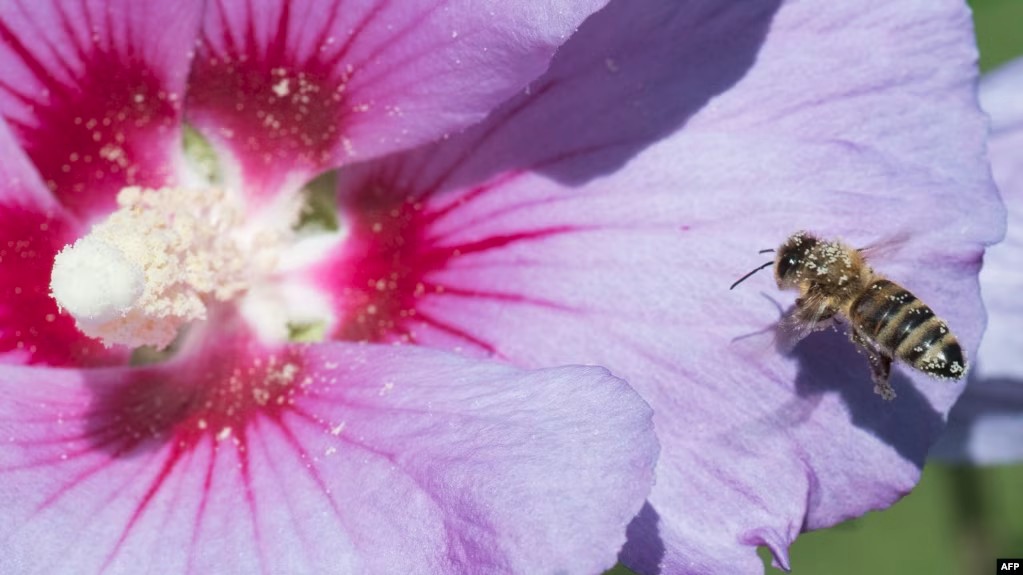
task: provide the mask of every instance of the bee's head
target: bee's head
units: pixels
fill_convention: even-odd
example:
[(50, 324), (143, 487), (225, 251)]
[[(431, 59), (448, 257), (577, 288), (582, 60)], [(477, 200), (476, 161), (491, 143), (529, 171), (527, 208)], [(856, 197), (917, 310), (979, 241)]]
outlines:
[(780, 289), (789, 289), (797, 286), (799, 273), (802, 269), (808, 253), (818, 242), (817, 238), (801, 230), (789, 237), (786, 241), (777, 251), (775, 262), (775, 279)]

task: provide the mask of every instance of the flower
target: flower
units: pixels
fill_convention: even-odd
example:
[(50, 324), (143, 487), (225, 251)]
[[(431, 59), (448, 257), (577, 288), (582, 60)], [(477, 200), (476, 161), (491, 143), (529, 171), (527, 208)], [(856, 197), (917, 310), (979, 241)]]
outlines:
[(981, 287), (988, 313), (988, 324), (966, 392), (950, 413), (948, 429), (932, 452), (933, 457), (943, 460), (984, 464), (1017, 462), (1023, 459), (1023, 366), (1019, 353), (1023, 348), (1023, 335), (1019, 332), (1021, 309), (1019, 297), (1023, 282), (1019, 264), (1023, 240), (1023, 154), (1019, 151), (1023, 136), (1023, 109), (1020, 104), (1023, 93), (1023, 58), (1008, 64), (984, 76), (980, 86), (981, 106), (990, 115), (992, 132), (988, 146), (993, 175), (1008, 211), (1007, 235), (1004, 241), (988, 250), (980, 276)]
[[(762, 565), (751, 548), (766, 544), (784, 567), (787, 547), (801, 530), (820, 528), (892, 503), (915, 485), (924, 457), (963, 385), (936, 381), (899, 367), (893, 381), (899, 399), (889, 405), (873, 394), (865, 361), (842, 334), (827, 332), (807, 337), (789, 357), (775, 350), (770, 332), (792, 296), (776, 293), (769, 278), (758, 276), (733, 293), (726, 287), (755, 263), (753, 253), (804, 227), (858, 245), (891, 244), (874, 262), (879, 271), (910, 288), (948, 321), (972, 358), (984, 326), (976, 279), (983, 248), (1000, 238), (1002, 209), (987, 173), (983, 150), (986, 127), (974, 101), (975, 57), (967, 9), (957, 1), (878, 1), (849, 6), (819, 1), (740, 3), (635, 0), (609, 3), (560, 49), (546, 74), (475, 127), (419, 148), (347, 166), (337, 173), (337, 204), (347, 236), (325, 248), (327, 256), (298, 275), (329, 296), (325, 306), (338, 321), (321, 327), (333, 338), (457, 350), (466, 358), (495, 358), (522, 368), (573, 363), (602, 365), (627, 380), (652, 404), (661, 445), (656, 487), (630, 527), (622, 561), (643, 573), (759, 573)], [(273, 190), (299, 178), (240, 169), (254, 190)], [(352, 404), (388, 390), (389, 373), (370, 378)], [(598, 455), (612, 470), (631, 467), (624, 447)], [(277, 358), (273, 372), (280, 378), (298, 358)], [(254, 203), (272, 207), (278, 197), (259, 191)], [(259, 163), (258, 150), (244, 147), (234, 155)], [(175, 405), (173, 393), (148, 393), (163, 405)], [(592, 499), (575, 511), (606, 506), (605, 499)], [(587, 386), (577, 385), (560, 397), (572, 397)]]
[[(621, 560), (639, 573), (758, 573), (763, 567), (753, 548), (765, 544), (784, 567), (787, 547), (799, 532), (828, 526), (891, 504), (914, 487), (928, 451), (964, 384), (938, 381), (898, 364), (892, 381), (899, 398), (889, 404), (873, 393), (867, 362), (842, 332), (813, 333), (788, 356), (776, 351), (771, 332), (793, 295), (778, 292), (766, 272), (729, 293), (728, 285), (759, 262), (756, 250), (776, 246), (795, 230), (807, 229), (860, 246), (877, 245), (872, 262), (877, 271), (906, 286), (946, 320), (972, 358), (985, 323), (976, 279), (983, 250), (1002, 236), (1002, 210), (983, 157), (986, 126), (975, 100), (975, 51), (967, 8), (958, 2), (782, 3), (613, 2), (587, 22), (557, 53), (549, 71), (482, 124), (436, 144), (350, 167), (340, 176), (339, 211), (353, 215), (351, 240), (338, 248), (317, 277), (333, 288), (335, 310), (362, 320), (335, 335), (451, 348), (531, 367), (565, 362), (604, 365), (627, 380), (652, 404), (662, 450), (653, 494), (631, 527)], [(386, 270), (397, 274), (383, 283), (370, 282)]]
[[(311, 283), (309, 262), (348, 243), (346, 223), (338, 231), (308, 223), (324, 210), (303, 211), (304, 186), (318, 172), (428, 141), (475, 122), (545, 68), (554, 50), (600, 2), (534, 4), (461, 2), (187, 2), (170, 4), (90, 0), (3, 5), (0, 15), (0, 265), (0, 573), (303, 573), (595, 572), (613, 564), (628, 524), (649, 492), (657, 450), (649, 407), (624, 382), (598, 367), (576, 366), (530, 370), (428, 349), (348, 341), (297, 344), (298, 334), (348, 325), (354, 318), (329, 315), (328, 298)], [(185, 129), (188, 154), (181, 154), (182, 119), (207, 138)]]

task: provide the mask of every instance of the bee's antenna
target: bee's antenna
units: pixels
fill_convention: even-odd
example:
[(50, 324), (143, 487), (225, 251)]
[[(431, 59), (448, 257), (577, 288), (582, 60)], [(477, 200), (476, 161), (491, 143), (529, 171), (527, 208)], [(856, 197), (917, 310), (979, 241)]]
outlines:
[(767, 248), (769, 249), (764, 249), (759, 251), (758, 254), (770, 253), (775, 252), (775, 249), (771, 248)]
[(769, 261), (748, 273), (731, 285), (729, 289), (731, 290), (738, 285), (759, 271), (765, 268), (774, 264), (774, 261)]

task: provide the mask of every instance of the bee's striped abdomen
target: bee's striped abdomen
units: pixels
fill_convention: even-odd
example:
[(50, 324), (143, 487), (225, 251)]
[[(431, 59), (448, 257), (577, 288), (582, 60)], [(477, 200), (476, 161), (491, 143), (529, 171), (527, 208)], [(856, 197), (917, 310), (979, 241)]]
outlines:
[(966, 362), (960, 345), (943, 320), (937, 317), (929, 307), (904, 288), (888, 280), (877, 279), (853, 302), (850, 311), (850, 319), (855, 329), (874, 342), (887, 353), (908, 363), (919, 370), (938, 377), (953, 379), (960, 379), (965, 373)]

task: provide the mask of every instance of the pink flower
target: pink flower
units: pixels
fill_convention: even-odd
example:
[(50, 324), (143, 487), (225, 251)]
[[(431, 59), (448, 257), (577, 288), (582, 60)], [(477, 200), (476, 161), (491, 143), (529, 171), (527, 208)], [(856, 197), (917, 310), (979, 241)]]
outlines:
[[(172, 3), (86, 0), (75, 2), (7, 3), (0, 10), (0, 110), (8, 127), (0, 125), (0, 561), (2, 573), (590, 573), (612, 566), (628, 525), (649, 492), (657, 449), (649, 408), (626, 384), (599, 367), (562, 367), (532, 371), (414, 346), (378, 345), (387, 338), (352, 336), (315, 344), (295, 343), (299, 333), (362, 334), (365, 315), (332, 309), (352, 288), (340, 278), (388, 271), (384, 261), (354, 269), (339, 268), (329, 282), (308, 264), (364, 244), (364, 211), (334, 228), (316, 225), (326, 210), (304, 211), (299, 190), (320, 172), (443, 137), (471, 124), (544, 70), (553, 51), (600, 2), (515, 3), (446, 1), (352, 2), (221, 1)], [(190, 131), (181, 155), (183, 120), (207, 137), (209, 148)], [(372, 276), (386, 291), (391, 275)]]
[[(775, 350), (772, 332), (794, 295), (779, 292), (767, 271), (729, 292), (731, 282), (764, 260), (755, 252), (777, 245), (802, 228), (858, 246), (881, 245), (870, 261), (877, 271), (907, 287), (949, 323), (969, 356), (973, 358), (984, 326), (977, 276), (984, 248), (1001, 237), (1003, 210), (988, 174), (984, 152), (986, 126), (975, 97), (975, 52), (968, 10), (960, 2), (770, 3), (649, 1), (611, 2), (558, 51), (548, 73), (478, 126), (438, 143), (352, 167), (341, 174), (339, 211), (354, 214), (351, 240), (337, 250), (318, 277), (333, 288), (336, 313), (363, 319), (337, 335), (451, 348), (527, 366), (574, 362), (604, 365), (627, 380), (652, 404), (662, 451), (649, 504), (631, 525), (622, 561), (641, 573), (762, 573), (755, 546), (767, 545), (780, 565), (787, 565), (787, 547), (801, 531), (826, 527), (893, 503), (912, 488), (963, 382), (938, 381), (898, 363), (891, 381), (899, 398), (887, 403), (874, 393), (867, 362), (843, 332), (813, 333), (788, 356)], [(383, 285), (370, 280), (395, 272)]]
[[(590, 572), (607, 561), (568, 543), (587, 540), (603, 551), (615, 524), (648, 486), (643, 480), (652, 457), (642, 407), (624, 400), (612, 415), (598, 408), (609, 398), (631, 397), (599, 372), (515, 375), (547, 381), (550, 394), (529, 397), (563, 411), (509, 407), (530, 425), (490, 426), (489, 419), (469, 428), (495, 441), (489, 445), (530, 449), (432, 475), (479, 452), (474, 443), (413, 441), (418, 430), (451, 431), (435, 414), (462, 412), (446, 406), (463, 399), (476, 409), (503, 403), (444, 380), (409, 399), (415, 406), (442, 388), (455, 397), (393, 433), (370, 415), (423, 371), (507, 370), (470, 359), (494, 358), (524, 369), (567, 364), (605, 365), (652, 405), (662, 451), (656, 485), (629, 528), (621, 560), (643, 573), (757, 573), (763, 568), (753, 549), (764, 544), (787, 565), (786, 546), (801, 532), (889, 506), (916, 483), (926, 455), (963, 383), (940, 382), (899, 366), (892, 382), (899, 397), (892, 404), (873, 394), (866, 362), (842, 333), (825, 332), (806, 338), (791, 355), (778, 353), (770, 333), (792, 295), (777, 292), (767, 273), (730, 292), (726, 287), (758, 262), (755, 252), (806, 228), (857, 246), (888, 242), (894, 248), (872, 260), (877, 270), (909, 288), (947, 320), (972, 358), (984, 326), (976, 278), (984, 248), (1001, 237), (1003, 213), (984, 162), (985, 123), (975, 103), (975, 53), (968, 11), (959, 1), (870, 1), (852, 6), (825, 1), (722, 3), (718, 1), (633, 0), (612, 3), (587, 21), (557, 54), (547, 72), (481, 123), (458, 133), (474, 116), (397, 144), (425, 144), (410, 151), (376, 149), (402, 135), (402, 124), (350, 143), (359, 162), (336, 171), (341, 237), (296, 251), (285, 279), (245, 289), (248, 302), (193, 330), (177, 353), (186, 359), (123, 371), (89, 370), (89, 387), (21, 399), (11, 416), (38, 423), (38, 435), (18, 432), (13, 449), (34, 441), (53, 451), (23, 484), (50, 488), (30, 500), (26, 488), (0, 490), (25, 509), (12, 525), (40, 525), (20, 538), (37, 544), (51, 524), (20, 519), (79, 477), (88, 482), (90, 458), (70, 478), (54, 475), (65, 445), (51, 423), (66, 396), (98, 398), (86, 417), (87, 457), (116, 462), (120, 482), (88, 500), (78, 517), (97, 517), (104, 501), (129, 501), (100, 525), (118, 524), (117, 542), (142, 500), (145, 507), (124, 541), (137, 554), (186, 549), (214, 529), (239, 538), (223, 547), (239, 550), (253, 571), (280, 556), (321, 566), (317, 553), (368, 560), (357, 552), (400, 527), (416, 549), (456, 549), (443, 557), (423, 553), (417, 566), (399, 563), (402, 556), (372, 555), (379, 571), (536, 571), (538, 565)], [(313, 119), (291, 139), (288, 115), (233, 106), (233, 94), (250, 94), (251, 80), (228, 78), (200, 52), (184, 111), (220, 151), (232, 151), (221, 176), (251, 193), (245, 197), (254, 214), (287, 214), (287, 193), (318, 171), (316, 143), (335, 125)], [(553, 448), (530, 470), (571, 468), (586, 489), (539, 516), (526, 504), (500, 526), (461, 493), (503, 493), (486, 480), (495, 461), (534, 461), (538, 454), (511, 432), (542, 424), (568, 444), (622, 434), (621, 445), (597, 444), (574, 459)], [(402, 447), (402, 470), (431, 468), (394, 479), (392, 491), (366, 479), (376, 477), (360, 465), (393, 461), (366, 456), (333, 466), (328, 444), (276, 431), (258, 443), (252, 430), (277, 429), (288, 396), (253, 382), (302, 381), (306, 365), (319, 365), (302, 418), (321, 431), (368, 446)], [(147, 439), (201, 427), (206, 445), (240, 438), (223, 414), (260, 413), (245, 440), (270, 468), (284, 451), (295, 468), (275, 467), (263, 476), (237, 457), (213, 466), (208, 451), (184, 458), (174, 468), (201, 471), (164, 480), (160, 468), (179, 443)], [(249, 361), (257, 337), (216, 340), (251, 321), (259, 335), (284, 329), (322, 331), (332, 340), (415, 345), (459, 352), (464, 359), (420, 355), (415, 346), (352, 346), (343, 342), (287, 349), (256, 367)], [(410, 122), (409, 103), (368, 106), (353, 95), (358, 72), (344, 84), (352, 106), (340, 134), (372, 121)], [(443, 83), (400, 83), (453, 103), (492, 81), (456, 81), (467, 77), (447, 67), (505, 51), (491, 48), (434, 63), (450, 72), (452, 93), (434, 94)], [(182, 398), (167, 382), (258, 369), (239, 404), (233, 386)], [(313, 460), (331, 491), (360, 494), (343, 502), (366, 505), (351, 520), (328, 505), (286, 495), (327, 493), (296, 463)], [(457, 520), (422, 527), (437, 493), (459, 501)], [(482, 551), (507, 538), (535, 551), (528, 560), (500, 562)], [(274, 28), (270, 16), (215, 46), (246, 45)], [(82, 302), (96, 326), (113, 329), (121, 307)], [(275, 76), (271, 64), (261, 94), (292, 97), (295, 76)], [(204, 501), (226, 501), (216, 522), (206, 519), (210, 504), (192, 498), (180, 515), (177, 494), (211, 493)], [(366, 511), (406, 501), (417, 521), (387, 522), (393, 515)], [(134, 300), (133, 273), (119, 274), (110, 301)], [(151, 382), (104, 395), (108, 376)], [(478, 12), (516, 43), (534, 36)], [(108, 429), (148, 440), (128, 440), (128, 453), (116, 454), (119, 443), (106, 441)], [(620, 489), (613, 497), (583, 479), (605, 474)], [(607, 529), (599, 539), (561, 526), (569, 515), (575, 525)], [(176, 538), (171, 546), (156, 545), (160, 523), (166, 520)], [(359, 412), (359, 434), (337, 414), (355, 405)], [(578, 416), (563, 401), (598, 394)], [(343, 139), (327, 150), (324, 168), (347, 149)], [(329, 385), (340, 369), (355, 369), (348, 385)], [(102, 349), (80, 348), (93, 361), (113, 361)], [(193, 552), (193, 570), (203, 571), (212, 556)], [(421, 45), (393, 50), (410, 59), (426, 52)], [(205, 265), (235, 283), (230, 265)], [(121, 183), (102, 194), (108, 214)], [(58, 350), (81, 340), (70, 326)], [(462, 38), (466, 27), (452, 26), (444, 41)], [(525, 529), (522, 516), (534, 517), (542, 533)], [(79, 381), (82, 371), (43, 371)], [(495, 384), (519, 399), (522, 385)], [(51, 253), (80, 235), (58, 236)], [(324, 540), (325, 529), (356, 535)], [(202, 97), (201, 86), (214, 86), (217, 97)], [(517, 474), (516, 486), (541, 480)], [(265, 489), (272, 476), (286, 488)]]

